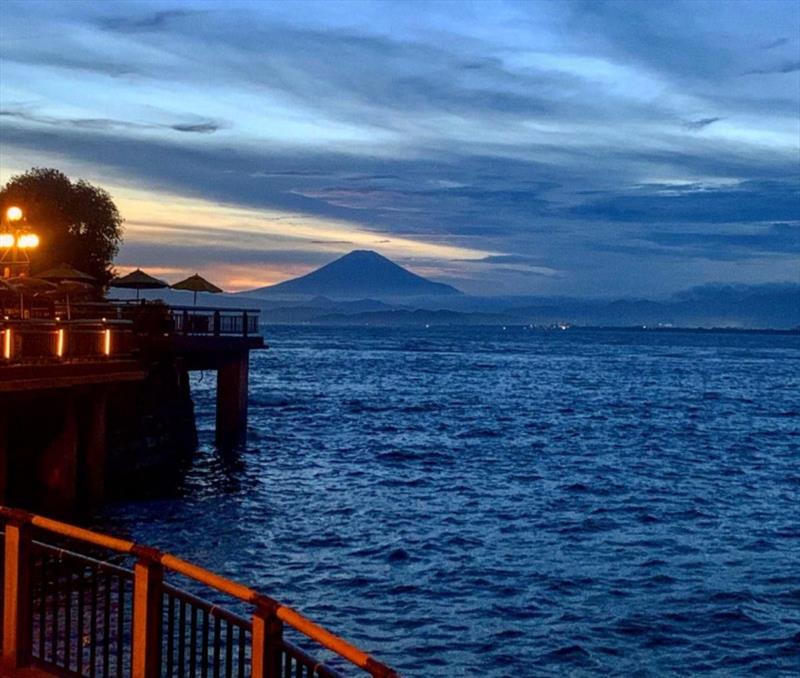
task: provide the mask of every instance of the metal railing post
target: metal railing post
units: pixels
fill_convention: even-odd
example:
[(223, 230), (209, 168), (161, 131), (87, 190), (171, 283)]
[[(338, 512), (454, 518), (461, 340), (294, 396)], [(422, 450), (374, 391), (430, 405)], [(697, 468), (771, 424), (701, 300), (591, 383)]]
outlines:
[(4, 591), (3, 620), (3, 641), (2, 664), (8, 671), (30, 664), (31, 644), (31, 620), (30, 555), (31, 541), (30, 526), (25, 521), (11, 518), (5, 526)]
[(213, 316), (213, 332), (214, 336), (219, 336), (221, 328), (221, 316), (219, 310), (215, 310)]
[(251, 678), (281, 678), (281, 663), (282, 651), (283, 623), (276, 615), (277, 602), (268, 599), (264, 599), (257, 602), (252, 618)]
[(243, 336), (246, 337), (248, 336), (248, 315), (247, 311), (243, 311)]
[(134, 567), (132, 660), (132, 678), (156, 678), (160, 675), (162, 614), (163, 568), (159, 561), (160, 555), (156, 550), (143, 547), (137, 547), (139, 558)]

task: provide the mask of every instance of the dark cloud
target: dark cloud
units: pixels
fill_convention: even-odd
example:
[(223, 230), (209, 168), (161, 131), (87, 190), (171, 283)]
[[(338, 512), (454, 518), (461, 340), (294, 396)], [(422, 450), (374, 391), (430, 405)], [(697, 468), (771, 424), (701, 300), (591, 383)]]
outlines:
[(789, 43), (789, 39), (785, 37), (781, 38), (778, 38), (762, 44), (760, 46), (761, 49), (767, 50), (772, 49), (783, 46)]
[(472, 259), (462, 260), (471, 263), (508, 265), (509, 264), (541, 266), (541, 259), (535, 257), (524, 255), (490, 255), (485, 257), (477, 259)]
[(219, 123), (213, 122), (204, 122), (202, 123), (177, 123), (169, 125), (170, 129), (181, 132), (190, 133), (210, 134), (220, 130), (223, 126)]
[(168, 10), (153, 12), (136, 16), (122, 16), (103, 18), (99, 20), (99, 24), (107, 30), (124, 33), (160, 30), (166, 28), (177, 19), (202, 14), (202, 12), (181, 9), (179, 10)]
[(599, 243), (594, 247), (599, 251), (643, 257), (683, 261), (699, 259), (724, 262), (739, 262), (773, 257), (790, 258), (800, 254), (800, 222), (792, 224), (788, 223), (776, 223), (758, 229), (728, 228), (724, 231), (714, 231), (690, 229), (651, 231), (643, 228), (641, 233), (629, 233), (626, 241), (614, 243)]
[(161, 124), (155, 123), (144, 123), (108, 118), (71, 118), (41, 115), (24, 108), (8, 108), (0, 110), (0, 117), (11, 118), (27, 122), (58, 127), (70, 127), (79, 129), (103, 131), (119, 129), (130, 130), (138, 130), (169, 129), (181, 132), (207, 134), (213, 133), (225, 127), (222, 123), (210, 121), (186, 123)]
[(786, 61), (771, 67), (751, 70), (746, 72), (745, 75), (756, 74), (786, 74), (800, 71), (800, 60), (795, 60), (791, 61)]
[(694, 251), (723, 253), (738, 259), (744, 254), (749, 257), (758, 256), (765, 254), (778, 254), (783, 255), (800, 254), (800, 222), (796, 224), (778, 223), (757, 231), (717, 232), (688, 231), (676, 232), (655, 232), (648, 235), (646, 239), (657, 244), (672, 247), (689, 248)]
[(688, 129), (694, 131), (706, 128), (712, 124), (719, 121), (724, 118), (718, 117), (709, 117), (691, 121), (685, 122), (683, 126)]
[(330, 261), (332, 254), (314, 249), (299, 249), (283, 250), (274, 248), (250, 249), (226, 246), (224, 242), (216, 243), (212, 250), (206, 245), (198, 245), (190, 243), (160, 242), (145, 242), (138, 240), (128, 240), (123, 246), (119, 262), (123, 266), (130, 262), (140, 262), (144, 265), (173, 267), (177, 264), (184, 268), (192, 266), (200, 267), (214, 264), (260, 266), (268, 267), (278, 265), (322, 265)]
[(586, 203), (569, 210), (572, 215), (584, 218), (621, 222), (656, 223), (660, 222), (681, 223), (740, 223), (785, 220), (789, 221), (800, 220), (800, 182), (788, 179), (783, 181), (757, 181), (745, 182), (733, 188), (680, 191), (674, 187), (669, 191), (649, 192), (645, 190), (640, 193), (628, 195), (618, 195)]

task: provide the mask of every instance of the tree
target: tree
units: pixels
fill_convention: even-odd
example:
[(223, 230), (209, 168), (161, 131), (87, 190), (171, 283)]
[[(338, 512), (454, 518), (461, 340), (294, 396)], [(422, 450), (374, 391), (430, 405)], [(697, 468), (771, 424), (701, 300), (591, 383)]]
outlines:
[(91, 275), (105, 285), (113, 276), (111, 267), (122, 237), (122, 217), (108, 192), (83, 180), (73, 182), (59, 170), (46, 168), (33, 168), (27, 172), (12, 177), (0, 190), (0, 214), (4, 214), (8, 207), (15, 205), (23, 210), (27, 226), (40, 237), (40, 245), (31, 255), (31, 274), (35, 274), (64, 262)]

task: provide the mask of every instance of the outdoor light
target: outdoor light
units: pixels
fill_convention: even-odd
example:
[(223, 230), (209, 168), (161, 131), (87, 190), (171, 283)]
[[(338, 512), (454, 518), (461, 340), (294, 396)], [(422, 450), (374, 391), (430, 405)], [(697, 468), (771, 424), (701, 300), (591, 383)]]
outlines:
[(12, 331), (9, 327), (3, 331), (3, 358), (10, 361), (12, 349)]
[(10, 206), (6, 211), (6, 217), (9, 222), (13, 222), (20, 221), (23, 216), (23, 212), (19, 207), (15, 206)]
[(15, 239), (12, 233), (0, 233), (0, 248), (5, 248), (5, 249), (13, 247), (15, 243)]
[(64, 341), (65, 337), (63, 328), (59, 328), (57, 331), (56, 357), (63, 357), (64, 351)]
[(108, 357), (111, 353), (111, 329), (105, 329), (104, 334), (103, 352)]
[(39, 239), (38, 235), (31, 233), (21, 234), (17, 239), (17, 247), (21, 249), (30, 249), (38, 247), (39, 243)]

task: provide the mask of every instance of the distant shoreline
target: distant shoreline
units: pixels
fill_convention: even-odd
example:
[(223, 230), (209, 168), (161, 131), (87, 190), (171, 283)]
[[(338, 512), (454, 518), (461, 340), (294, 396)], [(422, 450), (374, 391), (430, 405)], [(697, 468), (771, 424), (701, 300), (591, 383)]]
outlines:
[(689, 327), (599, 326), (580, 326), (576, 325), (565, 328), (542, 326), (531, 326), (523, 323), (495, 324), (480, 323), (422, 324), (358, 323), (314, 323), (266, 322), (265, 327), (299, 327), (313, 329), (345, 328), (350, 329), (362, 328), (383, 329), (460, 329), (473, 328), (514, 329), (529, 328), (533, 331), (548, 332), (582, 332), (586, 331), (597, 332), (643, 332), (714, 334), (762, 334), (800, 336), (800, 328), (784, 329), (777, 328)]

